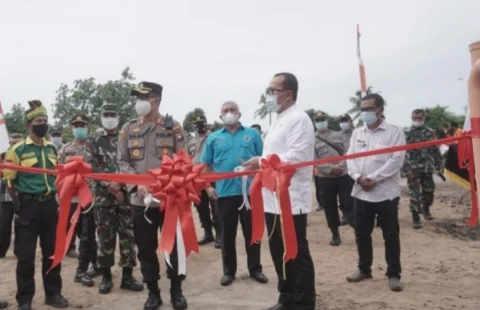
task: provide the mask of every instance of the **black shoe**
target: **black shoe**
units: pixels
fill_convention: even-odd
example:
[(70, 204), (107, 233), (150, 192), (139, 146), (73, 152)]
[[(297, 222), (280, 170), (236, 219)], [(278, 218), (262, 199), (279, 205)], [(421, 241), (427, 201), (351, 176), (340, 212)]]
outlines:
[(420, 216), (418, 212), (412, 212), (413, 225), (412, 223), (412, 225), (414, 229), (421, 229), (423, 226), (422, 222), (420, 218)]
[(94, 280), (88, 276), (88, 275), (86, 272), (77, 270), (77, 271), (74, 278), (74, 282), (76, 283), (80, 283), (84, 286), (89, 287), (93, 287), (94, 285)]
[(221, 282), (220, 280), (222, 286), (227, 286), (231, 284), (234, 280), (235, 277), (233, 276), (228, 275), (224, 275), (223, 277), (222, 275)]
[(370, 279), (372, 278), (372, 274), (370, 273), (365, 273), (359, 270), (356, 271), (356, 272), (349, 276), (347, 276), (347, 282), (353, 283), (357, 283), (362, 281), (366, 279)]
[(341, 220), (340, 222), (340, 226), (344, 226), (348, 224), (348, 221), (346, 217), (344, 216), (346, 215), (343, 215)]
[(128, 290), (136, 292), (143, 291), (144, 287), (144, 285), (143, 284), (138, 282), (133, 276), (128, 276), (130, 277), (123, 277), (122, 279), (120, 288), (126, 290)]
[(183, 310), (188, 308), (188, 304), (186, 299), (183, 295), (181, 291), (171, 291), (171, 302), (173, 309), (178, 310)]
[(77, 254), (76, 250), (72, 249), (70, 250), (68, 250), (68, 252), (66, 254), (67, 257), (72, 258), (78, 258), (78, 252)]
[(263, 310), (292, 310), (292, 308), (283, 304), (279, 303), (277, 303), (277, 304), (269, 308)]
[(4, 301), (5, 300), (0, 299), (0, 309), (3, 309), (8, 307), (8, 302)]
[(341, 244), (341, 240), (339, 232), (333, 232), (332, 234), (332, 238), (330, 242), (330, 245), (333, 246), (339, 246)]
[(215, 241), (215, 239), (214, 237), (211, 229), (205, 229), (205, 234), (199, 241), (198, 239), (198, 244), (201, 245), (205, 245), (214, 241)]
[(262, 272), (258, 272), (250, 275), (251, 278), (255, 280), (255, 281), (263, 284), (268, 283), (268, 279), (265, 274), (262, 273)]
[(102, 275), (102, 269), (96, 264), (92, 264), (89, 270), (87, 271), (87, 275), (92, 279), (100, 275)]
[(388, 279), (389, 289), (395, 292), (399, 292), (403, 290), (403, 286), (399, 278), (395, 277), (391, 277)]
[(217, 237), (215, 241), (215, 243), (214, 247), (217, 249), (221, 249), (221, 241), (219, 237)]
[(22, 304), (18, 306), (18, 310), (32, 310), (32, 308), (30, 304)]
[(316, 211), (322, 211), (325, 209), (321, 206), (318, 206), (316, 209)]
[(109, 294), (111, 291), (113, 287), (113, 283), (111, 277), (106, 276), (104, 275), (100, 284), (99, 289), (99, 293), (102, 294)]
[(45, 304), (48, 305), (49, 305), (55, 308), (65, 308), (69, 307), (69, 303), (67, 299), (65, 298), (60, 294), (56, 294), (51, 296), (46, 296), (45, 300)]
[(425, 220), (429, 220), (427, 221), (433, 220), (433, 217), (430, 212), (430, 207), (425, 207), (423, 211), (423, 215)]
[(163, 301), (160, 295), (160, 291), (155, 292), (151, 292), (150, 290), (147, 300), (144, 305), (144, 310), (158, 310), (160, 306), (164, 305), (163, 304)]

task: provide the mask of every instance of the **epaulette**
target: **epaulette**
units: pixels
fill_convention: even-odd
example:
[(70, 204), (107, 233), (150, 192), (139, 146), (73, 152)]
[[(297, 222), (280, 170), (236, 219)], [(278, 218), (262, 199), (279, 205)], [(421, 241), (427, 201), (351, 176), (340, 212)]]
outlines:
[(129, 120), (128, 123), (131, 123), (138, 122), (140, 118), (136, 118)]

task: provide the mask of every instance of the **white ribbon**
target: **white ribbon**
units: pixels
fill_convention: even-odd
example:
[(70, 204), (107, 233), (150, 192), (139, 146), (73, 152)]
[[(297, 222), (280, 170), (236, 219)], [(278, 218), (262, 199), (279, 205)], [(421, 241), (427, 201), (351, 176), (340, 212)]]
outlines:
[[(242, 191), (243, 201), (242, 205), (237, 209), (240, 210), (244, 207), (247, 209), (245, 210), (251, 210), (251, 206), (249, 202), (247, 186), (248, 176), (243, 176), (241, 177), (242, 187)], [(242, 172), (246, 170), (245, 167), (241, 166), (237, 166), (239, 167), (234, 168), (234, 172)]]
[(144, 216), (144, 217), (149, 224), (152, 224), (152, 222), (147, 216), (147, 212), (149, 208), (152, 203), (152, 202), (159, 203), (161, 202), (155, 198), (150, 194), (145, 194), (143, 201), (145, 205)]

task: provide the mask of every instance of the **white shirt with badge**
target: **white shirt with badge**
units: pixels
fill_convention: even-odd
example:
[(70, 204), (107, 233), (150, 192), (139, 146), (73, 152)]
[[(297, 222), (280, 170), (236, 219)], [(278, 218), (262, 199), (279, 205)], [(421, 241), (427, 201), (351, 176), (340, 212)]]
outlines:
[[(358, 199), (370, 202), (379, 202), (393, 199), (399, 197), (401, 193), (401, 169), (404, 163), (406, 151), (399, 151), (397, 152), (389, 153), (347, 160), (348, 172), (351, 177), (356, 181), (360, 176), (365, 176), (376, 182), (375, 187), (366, 193), (358, 183), (353, 186), (352, 196)], [(406, 142), (403, 130), (396, 126), (387, 123), (383, 121), (380, 126), (373, 130), (368, 129), (366, 126), (358, 128), (353, 131), (348, 152), (347, 154), (351, 154), (404, 145)]]
[[(276, 154), (280, 157), (281, 161), (293, 164), (301, 162), (313, 160), (314, 156), (315, 133), (311, 119), (305, 112), (295, 104), (291, 107), (279, 114), (271, 126), (264, 140), (263, 158), (270, 154)], [(312, 196), (311, 187), (313, 167), (309, 166), (297, 170), (292, 179), (289, 191), (291, 201), (292, 213), (296, 215), (309, 213), (312, 208)], [(264, 188), (262, 190), (264, 205), (264, 209), (266, 213), (279, 214), (279, 208), (276, 197), (271, 191)]]

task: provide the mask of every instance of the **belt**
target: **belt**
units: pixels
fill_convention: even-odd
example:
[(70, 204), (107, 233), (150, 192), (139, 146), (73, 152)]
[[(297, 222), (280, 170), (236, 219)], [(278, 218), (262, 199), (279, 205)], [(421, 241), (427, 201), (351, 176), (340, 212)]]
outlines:
[(24, 200), (32, 200), (42, 202), (53, 200), (55, 199), (55, 195), (49, 194), (51, 195), (44, 195), (26, 194), (22, 194), (24, 193), (20, 194), (20, 198)]

